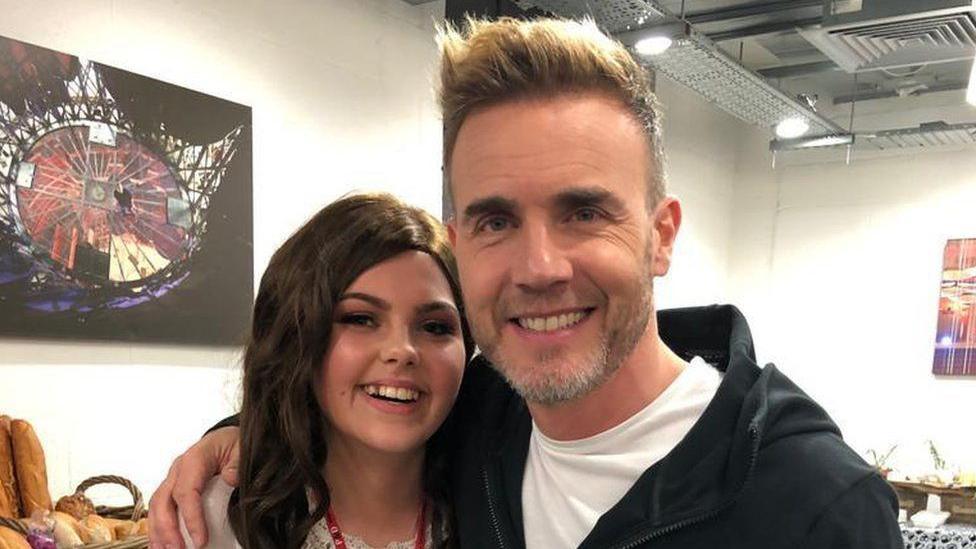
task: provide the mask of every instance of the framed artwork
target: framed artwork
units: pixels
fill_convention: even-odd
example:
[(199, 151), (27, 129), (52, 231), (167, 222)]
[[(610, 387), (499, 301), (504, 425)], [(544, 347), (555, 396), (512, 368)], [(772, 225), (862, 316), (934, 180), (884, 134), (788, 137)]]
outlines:
[(248, 322), (253, 293), (252, 226), (251, 108), (71, 55), (0, 37), (0, 336), (138, 341), (220, 345), (240, 344)]
[(976, 376), (976, 238), (949, 240), (946, 245), (944, 254), (933, 372), (938, 375)]

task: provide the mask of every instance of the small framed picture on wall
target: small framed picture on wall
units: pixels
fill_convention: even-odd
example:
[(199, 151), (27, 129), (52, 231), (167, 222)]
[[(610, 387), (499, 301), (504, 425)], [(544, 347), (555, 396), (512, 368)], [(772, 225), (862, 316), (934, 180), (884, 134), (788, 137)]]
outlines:
[(933, 373), (937, 375), (976, 376), (976, 238), (948, 240), (944, 252), (936, 339), (933, 368)]

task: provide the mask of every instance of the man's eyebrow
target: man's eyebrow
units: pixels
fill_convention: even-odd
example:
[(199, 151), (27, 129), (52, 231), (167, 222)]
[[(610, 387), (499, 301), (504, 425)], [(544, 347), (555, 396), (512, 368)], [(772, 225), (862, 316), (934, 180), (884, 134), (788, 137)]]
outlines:
[(511, 213), (517, 211), (517, 203), (513, 200), (499, 196), (491, 196), (479, 199), (472, 202), (464, 209), (461, 221), (461, 225), (468, 225), (475, 219), (487, 213)]
[(620, 198), (616, 195), (603, 187), (572, 187), (561, 191), (554, 196), (551, 201), (556, 208), (562, 211), (569, 211), (588, 206), (602, 206), (614, 210), (623, 209), (624, 205)]
[(381, 309), (386, 310), (390, 310), (390, 304), (381, 298), (369, 294), (358, 292), (349, 292), (340, 296), (339, 300), (340, 302), (348, 299), (355, 299), (367, 302)]

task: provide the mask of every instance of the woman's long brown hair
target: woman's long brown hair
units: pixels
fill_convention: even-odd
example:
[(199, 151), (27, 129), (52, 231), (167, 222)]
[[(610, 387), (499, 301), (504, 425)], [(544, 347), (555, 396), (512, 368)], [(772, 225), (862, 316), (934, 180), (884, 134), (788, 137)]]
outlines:
[[(323, 208), (277, 250), (264, 273), (254, 307), (251, 334), (244, 353), (243, 401), (240, 415), (241, 447), (239, 482), (227, 511), (235, 535), (245, 549), (300, 548), (311, 527), (324, 516), (331, 499), (322, 472), (327, 455), (324, 432), (328, 427), (316, 398), (316, 382), (331, 335), (335, 307), (341, 294), (360, 274), (382, 261), (414, 249), (428, 254), (438, 263), (447, 278), (459, 310), (462, 303), (455, 262), (442, 226), (432, 216), (383, 193), (347, 196)], [(451, 513), (447, 504), (446, 463), (452, 421), (450, 417), (428, 442), (422, 488), (434, 503), (435, 546), (451, 545)], [(462, 330), (468, 360), (474, 347), (462, 311)], [(310, 488), (318, 505), (310, 509), (306, 490)], [(447, 525), (447, 539), (441, 539), (441, 525)]]

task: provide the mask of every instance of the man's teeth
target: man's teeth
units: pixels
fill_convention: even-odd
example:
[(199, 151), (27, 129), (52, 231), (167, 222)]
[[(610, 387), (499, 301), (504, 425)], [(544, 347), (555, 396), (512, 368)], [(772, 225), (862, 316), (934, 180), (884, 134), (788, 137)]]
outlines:
[(543, 317), (520, 317), (517, 321), (522, 328), (534, 331), (552, 331), (566, 328), (576, 324), (582, 320), (585, 315), (582, 311), (572, 313)]
[(419, 397), (419, 392), (415, 390), (399, 387), (395, 387), (379, 385), (366, 385), (364, 389), (366, 393), (372, 396), (380, 396), (389, 399), (408, 402), (416, 401)]

